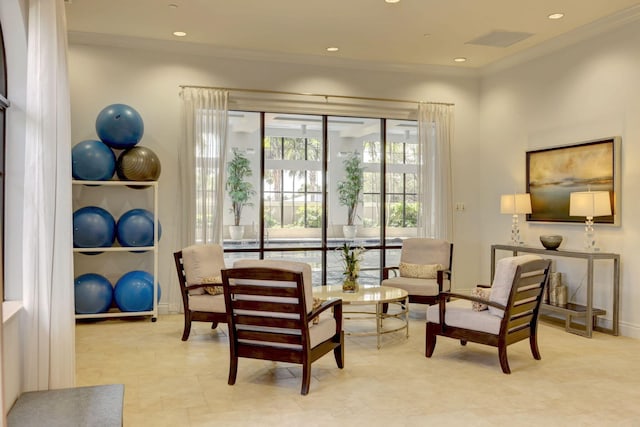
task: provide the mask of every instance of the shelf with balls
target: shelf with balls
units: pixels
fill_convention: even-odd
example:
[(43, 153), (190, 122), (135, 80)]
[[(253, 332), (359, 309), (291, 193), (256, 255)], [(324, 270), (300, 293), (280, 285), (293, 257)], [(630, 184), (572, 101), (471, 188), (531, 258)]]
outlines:
[[(108, 272), (98, 271), (101, 264), (109, 265), (108, 261), (96, 263), (83, 259), (75, 259), (76, 270), (96, 270), (76, 275), (74, 283), (76, 319), (149, 315), (155, 322), (158, 312), (157, 305), (161, 296), (161, 289), (157, 280), (158, 272), (158, 245), (162, 232), (161, 225), (157, 217), (158, 207), (158, 180), (161, 170), (159, 158), (150, 148), (138, 145), (144, 133), (144, 126), (141, 116), (133, 107), (123, 104), (112, 104), (101, 110), (96, 119), (95, 127), (98, 138), (79, 142), (72, 149), (72, 184), (88, 190), (74, 191), (74, 204), (80, 205), (73, 213), (73, 234), (74, 254), (95, 255), (111, 252), (123, 252), (153, 254), (152, 272), (137, 268), (129, 271), (114, 272), (112, 267), (107, 268)], [(147, 206), (128, 209), (116, 220), (103, 203), (86, 204), (82, 196), (83, 192), (106, 187), (127, 187), (137, 191), (152, 190), (152, 210), (147, 210)], [(139, 205), (144, 198), (132, 193), (129, 199), (134, 206)], [(101, 198), (108, 201), (110, 196), (107, 194)], [(107, 275), (113, 276), (112, 280), (107, 279)]]

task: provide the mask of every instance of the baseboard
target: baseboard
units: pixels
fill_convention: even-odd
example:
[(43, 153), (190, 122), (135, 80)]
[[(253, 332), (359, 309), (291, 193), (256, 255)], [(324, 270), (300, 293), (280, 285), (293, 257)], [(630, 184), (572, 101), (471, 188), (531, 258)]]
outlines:
[(162, 315), (166, 315), (170, 313), (169, 307), (169, 303), (159, 303), (158, 306), (158, 314)]

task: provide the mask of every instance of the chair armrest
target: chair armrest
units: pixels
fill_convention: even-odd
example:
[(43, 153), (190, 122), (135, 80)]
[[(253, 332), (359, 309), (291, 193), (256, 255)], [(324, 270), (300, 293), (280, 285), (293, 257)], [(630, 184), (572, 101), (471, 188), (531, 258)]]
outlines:
[[(198, 283), (196, 284), (192, 284), (188, 285), (185, 287), (188, 293), (188, 291), (191, 291), (196, 289), (203, 288), (209, 286), (214, 286), (214, 284), (210, 284)], [(216, 286), (221, 286), (221, 284), (220, 284)]]
[(389, 267), (384, 267), (383, 270), (382, 275), (382, 279), (384, 280), (389, 278), (389, 272), (393, 270), (396, 278), (398, 275), (399, 270), (399, 266), (391, 266)]
[(447, 269), (448, 270), (438, 270), (437, 273), (436, 280), (438, 285), (439, 293), (443, 293), (443, 289), (444, 277), (446, 274), (448, 280), (451, 280), (451, 270)]
[(461, 294), (450, 292), (443, 292), (441, 295), (446, 298), (451, 298), (462, 299), (466, 300), (480, 303), (497, 308), (502, 310), (506, 310), (506, 306), (493, 301), (491, 301), (481, 298), (469, 295)]
[(343, 303), (342, 299), (331, 299), (326, 301), (325, 301), (318, 307), (311, 311), (308, 315), (307, 320), (310, 322), (319, 316), (323, 312), (329, 309), (329, 308), (333, 308), (333, 316), (336, 321), (337, 331), (342, 330), (342, 307)]
[(214, 286), (223, 286), (223, 284), (221, 283), (198, 283), (194, 284), (191, 284), (187, 286), (186, 287), (187, 292), (193, 290), (201, 288), (209, 287)]
[(451, 298), (455, 298), (478, 302), (486, 305), (494, 307), (500, 309), (504, 311), (507, 308), (504, 305), (473, 296), (448, 292), (444, 292), (440, 295), (439, 302), (439, 323), (441, 330), (443, 333), (447, 326), (445, 322), (446, 306), (446, 302)]

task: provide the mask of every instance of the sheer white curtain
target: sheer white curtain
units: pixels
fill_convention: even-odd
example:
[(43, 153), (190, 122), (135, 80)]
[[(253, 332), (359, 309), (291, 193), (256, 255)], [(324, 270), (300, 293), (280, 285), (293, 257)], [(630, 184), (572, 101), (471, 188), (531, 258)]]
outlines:
[(418, 132), (420, 156), (418, 176), (419, 176), (419, 195), (422, 208), (419, 218), (419, 236), (428, 237), (450, 240), (453, 238), (451, 164), (451, 144), (453, 136), (453, 106), (449, 105), (428, 103), (420, 103), (418, 109)]
[(180, 242), (182, 247), (197, 243), (222, 243), (223, 206), (224, 194), (224, 171), (227, 140), (228, 91), (224, 90), (186, 87), (181, 91), (183, 122), (183, 136), (179, 154), (181, 207), (179, 211), (182, 216), (180, 222)]
[(24, 174), (24, 219), (22, 264), (23, 276), (23, 302), (25, 309), (24, 390), (41, 390), (70, 387), (75, 384), (75, 335), (72, 246), (70, 107), (67, 65), (67, 45), (64, 0), (31, 0), (29, 4), (27, 82), (25, 161)]

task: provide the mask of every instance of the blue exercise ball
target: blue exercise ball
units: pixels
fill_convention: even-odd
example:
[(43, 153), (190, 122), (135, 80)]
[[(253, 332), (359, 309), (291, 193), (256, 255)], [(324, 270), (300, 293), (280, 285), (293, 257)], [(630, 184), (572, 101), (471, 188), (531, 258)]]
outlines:
[(108, 311), (112, 303), (113, 295), (113, 287), (109, 280), (99, 274), (89, 273), (78, 276), (75, 280), (74, 284), (75, 306), (75, 312), (78, 314), (89, 314), (102, 313)]
[(139, 113), (133, 108), (125, 104), (113, 104), (104, 108), (98, 115), (96, 121), (96, 131), (100, 139), (111, 148), (122, 149), (130, 148), (136, 145), (142, 138), (144, 131), (144, 126), (143, 121)]
[(116, 230), (116, 223), (112, 215), (104, 209), (96, 206), (88, 206), (76, 210), (73, 215), (73, 239), (74, 247), (83, 248), (104, 247), (108, 247), (112, 246), (115, 240)]
[[(153, 293), (154, 279), (152, 274), (139, 270), (134, 270), (123, 275), (117, 282), (114, 289), (114, 298), (119, 309), (124, 312), (128, 312), (149, 311), (153, 309)], [(158, 302), (161, 294), (160, 287), (158, 284)]]
[(78, 143), (72, 149), (72, 175), (74, 179), (81, 180), (93, 180), (98, 181), (111, 179), (116, 169), (116, 158), (114, 152), (105, 144), (101, 141), (95, 140), (86, 140)]
[[(154, 242), (154, 217), (152, 213), (145, 209), (136, 208), (138, 209), (132, 209), (124, 213), (119, 219), (117, 223), (116, 237), (121, 246), (131, 247), (144, 246), (153, 246)], [(160, 223), (158, 223), (159, 235), (158, 233), (158, 241), (162, 234), (162, 229)]]

